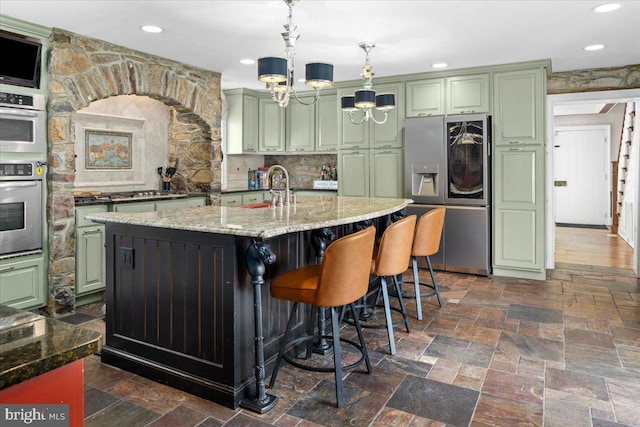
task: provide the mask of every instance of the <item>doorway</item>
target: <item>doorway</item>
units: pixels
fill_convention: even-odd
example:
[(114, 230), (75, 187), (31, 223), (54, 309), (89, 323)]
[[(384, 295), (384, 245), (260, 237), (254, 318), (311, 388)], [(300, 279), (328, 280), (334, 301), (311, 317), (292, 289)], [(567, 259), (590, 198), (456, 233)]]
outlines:
[[(640, 89), (563, 94), (547, 96), (547, 139), (548, 143), (546, 149), (546, 236), (546, 269), (555, 269), (556, 253), (555, 201), (553, 196), (554, 186), (553, 178), (554, 132), (554, 111), (555, 107), (574, 106), (578, 104), (609, 103), (624, 103), (633, 101), (640, 102)], [(620, 244), (627, 245), (627, 250), (631, 250), (631, 264), (636, 276), (640, 278), (638, 269), (640, 253), (637, 248), (631, 248), (617, 235)], [(613, 256), (610, 261), (615, 267), (630, 268), (617, 261)], [(568, 238), (570, 244), (578, 243), (576, 235)], [(604, 238), (608, 237), (608, 230), (595, 230), (604, 233)], [(633, 203), (637, 206), (638, 198), (634, 197)], [(633, 231), (640, 235), (640, 227)], [(605, 245), (602, 240), (598, 245)], [(639, 241), (636, 235), (634, 241)], [(640, 174), (640, 170), (633, 172)], [(635, 223), (639, 223), (637, 217)], [(610, 143), (615, 144), (616, 140)]]

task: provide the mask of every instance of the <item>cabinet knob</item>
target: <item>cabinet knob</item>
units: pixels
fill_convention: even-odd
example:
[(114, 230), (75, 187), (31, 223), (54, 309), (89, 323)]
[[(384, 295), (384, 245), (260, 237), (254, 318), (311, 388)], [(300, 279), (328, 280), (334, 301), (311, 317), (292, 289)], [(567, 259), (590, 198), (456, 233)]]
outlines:
[(509, 144), (523, 144), (526, 142), (522, 141), (510, 141)]
[(521, 148), (509, 148), (509, 151), (523, 151), (526, 149), (519, 147)]

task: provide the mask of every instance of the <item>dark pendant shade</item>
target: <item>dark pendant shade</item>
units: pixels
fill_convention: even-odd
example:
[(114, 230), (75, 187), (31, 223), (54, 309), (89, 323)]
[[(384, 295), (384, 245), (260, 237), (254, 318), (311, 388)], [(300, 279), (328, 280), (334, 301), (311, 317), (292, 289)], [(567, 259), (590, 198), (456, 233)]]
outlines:
[(390, 110), (396, 107), (395, 99), (395, 95), (391, 93), (386, 93), (384, 94), (377, 95), (375, 99), (376, 107), (379, 110)]
[(363, 89), (365, 90), (359, 90), (355, 92), (355, 106), (359, 108), (373, 108), (376, 104), (376, 95), (375, 91), (371, 90)]
[(333, 66), (332, 64), (317, 62), (310, 63), (307, 63), (305, 69), (305, 83), (310, 86), (316, 88), (327, 87), (332, 85), (333, 81)]
[(259, 59), (258, 60), (258, 70), (259, 80), (265, 82), (279, 83), (287, 80), (287, 62), (285, 58), (271, 57), (264, 57)]
[(355, 103), (355, 97), (353, 96), (343, 96), (341, 99), (341, 109), (344, 111), (352, 111), (356, 110)]

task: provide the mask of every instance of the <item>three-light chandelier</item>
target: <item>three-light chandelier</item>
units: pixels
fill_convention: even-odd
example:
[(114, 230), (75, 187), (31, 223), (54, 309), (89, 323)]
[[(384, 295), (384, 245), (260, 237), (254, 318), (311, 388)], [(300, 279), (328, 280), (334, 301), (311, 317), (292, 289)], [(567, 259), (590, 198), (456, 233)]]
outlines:
[(292, 95), (302, 104), (310, 105), (318, 101), (320, 88), (331, 86), (333, 82), (333, 64), (318, 62), (307, 63), (305, 69), (305, 83), (316, 91), (314, 100), (309, 103), (302, 102), (298, 97), (294, 85), (295, 51), (295, 44), (299, 36), (296, 25), (292, 21), (292, 7), (300, 0), (283, 0), (289, 8), (288, 20), (284, 27), (286, 31), (281, 34), (285, 42), (285, 58), (275, 57), (263, 57), (258, 60), (258, 79), (266, 83), (266, 87), (272, 94), (273, 99), (283, 108), (287, 106)]
[[(385, 93), (377, 95), (373, 88), (372, 79), (374, 75), (370, 63), (369, 54), (375, 45), (375, 43), (363, 42), (358, 45), (365, 51), (366, 59), (361, 76), (364, 78), (363, 89), (355, 91), (355, 94), (351, 96), (342, 96), (341, 101), (342, 111), (348, 112), (350, 120), (353, 124), (361, 124), (370, 120), (378, 124), (382, 124), (386, 122), (388, 116), (388, 112), (396, 106), (394, 93)], [(378, 120), (374, 117), (373, 108), (384, 113), (384, 119)], [(362, 111), (362, 118), (359, 120), (354, 120), (354, 113), (358, 111)]]

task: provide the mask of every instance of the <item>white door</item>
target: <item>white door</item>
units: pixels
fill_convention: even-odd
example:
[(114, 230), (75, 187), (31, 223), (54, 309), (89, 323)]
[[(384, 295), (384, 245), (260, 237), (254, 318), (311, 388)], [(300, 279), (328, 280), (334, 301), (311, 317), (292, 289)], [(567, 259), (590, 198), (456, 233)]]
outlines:
[(555, 132), (553, 150), (553, 175), (555, 206), (555, 223), (562, 223), (588, 225), (607, 225), (609, 217), (609, 165), (609, 150), (606, 130), (602, 128), (597, 129), (559, 130)]

